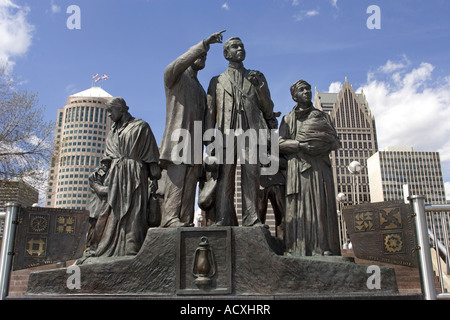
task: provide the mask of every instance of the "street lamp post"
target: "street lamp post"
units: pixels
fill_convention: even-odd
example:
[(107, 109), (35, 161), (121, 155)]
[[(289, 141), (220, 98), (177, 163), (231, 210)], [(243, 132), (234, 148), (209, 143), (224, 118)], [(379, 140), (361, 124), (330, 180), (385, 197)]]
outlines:
[(360, 174), (362, 168), (361, 164), (357, 161), (352, 161), (348, 167), (348, 169), (352, 176), (352, 190), (353, 204), (358, 204), (360, 203), (359, 198), (359, 172)]
[(338, 213), (339, 233), (340, 242), (342, 247), (342, 249), (348, 249), (348, 242), (346, 226), (345, 221), (343, 215), (343, 203), (346, 199), (347, 198), (345, 194), (343, 193), (339, 193), (336, 198), (338, 202), (339, 206), (337, 213)]

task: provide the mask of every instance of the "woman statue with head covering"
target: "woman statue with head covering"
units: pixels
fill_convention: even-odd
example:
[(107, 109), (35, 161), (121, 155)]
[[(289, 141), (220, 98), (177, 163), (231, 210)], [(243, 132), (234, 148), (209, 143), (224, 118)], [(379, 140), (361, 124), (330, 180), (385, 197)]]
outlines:
[(287, 169), (286, 194), (285, 243), (286, 253), (301, 256), (324, 255), (340, 255), (337, 215), (333, 178), (329, 154), (340, 147), (340, 141), (333, 125), (328, 115), (313, 107), (311, 100), (312, 96), (311, 87), (306, 81), (300, 80), (290, 87), (293, 100), (298, 103), (291, 112), (284, 117), (279, 129), (280, 143), (280, 153), (285, 155), (288, 162)]
[(112, 127), (107, 137), (104, 156), (102, 160), (103, 176), (96, 187), (94, 182), (91, 185), (96, 193), (106, 202), (99, 207), (101, 211), (93, 214), (96, 218), (95, 224), (90, 245), (90, 255), (96, 257), (110, 257), (136, 255), (139, 251), (145, 239), (146, 234), (149, 227), (147, 219), (148, 179), (157, 180), (161, 177), (161, 171), (158, 165), (159, 157), (158, 147), (152, 131), (148, 123), (140, 119), (135, 118), (128, 112), (129, 108), (123, 98), (117, 97), (108, 102), (106, 110), (113, 123)]

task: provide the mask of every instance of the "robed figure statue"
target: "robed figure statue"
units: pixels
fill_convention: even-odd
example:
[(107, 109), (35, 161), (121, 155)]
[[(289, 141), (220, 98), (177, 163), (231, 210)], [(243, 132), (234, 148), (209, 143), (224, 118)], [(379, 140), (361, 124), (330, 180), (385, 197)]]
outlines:
[(146, 234), (149, 227), (147, 213), (148, 189), (148, 179), (157, 180), (161, 177), (161, 171), (158, 165), (159, 157), (158, 147), (152, 131), (148, 123), (142, 120), (135, 118), (128, 112), (129, 108), (123, 98), (117, 97), (108, 102), (106, 110), (113, 123), (112, 127), (107, 137), (101, 170), (97, 170), (91, 178), (91, 187), (100, 200), (100, 205), (91, 206), (91, 216), (95, 219), (90, 231), (89, 247), (84, 257), (110, 257), (136, 255), (139, 251), (145, 239)]
[(286, 196), (285, 239), (286, 254), (305, 256), (320, 255), (340, 255), (340, 249), (335, 194), (331, 163), (329, 155), (331, 151), (340, 148), (340, 141), (331, 120), (327, 114), (313, 107), (311, 100), (311, 86), (306, 82), (300, 79), (291, 88), (292, 99), (297, 102), (293, 110), (283, 118), (279, 131), (280, 153), (286, 156), (288, 163), (287, 167)]

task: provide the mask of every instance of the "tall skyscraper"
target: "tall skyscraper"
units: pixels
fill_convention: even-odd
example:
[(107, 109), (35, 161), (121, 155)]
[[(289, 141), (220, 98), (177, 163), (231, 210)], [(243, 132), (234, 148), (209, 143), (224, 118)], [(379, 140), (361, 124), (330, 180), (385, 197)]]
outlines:
[(86, 209), (89, 203), (90, 193), (88, 182), (89, 174), (99, 166), (105, 147), (105, 141), (111, 127), (111, 120), (107, 117), (106, 104), (114, 97), (99, 87), (93, 87), (79, 93), (69, 96), (66, 105), (58, 110), (56, 122), (54, 149), (50, 161), (50, 168), (46, 203), (47, 207), (82, 210)]
[[(332, 164), (336, 194), (340, 193), (344, 193), (347, 199), (345, 204), (361, 203), (370, 201), (370, 194), (367, 167), (367, 159), (378, 151), (378, 147), (375, 120), (365, 96), (363, 92), (357, 94), (346, 78), (344, 84), (339, 93), (320, 93), (315, 90), (315, 99), (314, 103), (315, 107), (329, 114), (340, 137), (342, 145), (341, 149), (332, 152), (330, 157)], [(357, 177), (354, 178), (347, 167), (354, 161), (358, 161), (361, 165), (361, 170)], [(354, 193), (358, 199), (355, 199)], [(357, 192), (353, 191), (358, 188)], [(353, 181), (357, 181), (356, 185)]]
[(410, 194), (426, 196), (426, 202), (434, 204), (442, 204), (446, 203), (446, 199), (444, 183), (439, 154), (438, 152), (415, 152), (412, 147), (389, 147), (376, 153), (368, 159), (368, 167), (371, 197), (372, 202), (378, 202), (404, 199), (404, 185), (408, 185)]

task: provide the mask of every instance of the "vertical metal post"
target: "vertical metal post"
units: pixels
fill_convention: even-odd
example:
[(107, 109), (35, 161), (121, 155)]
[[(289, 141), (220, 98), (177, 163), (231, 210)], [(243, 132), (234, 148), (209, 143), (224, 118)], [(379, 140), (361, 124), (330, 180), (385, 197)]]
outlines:
[(0, 300), (4, 300), (8, 294), (11, 268), (12, 261), (13, 255), (15, 233), (18, 220), (19, 204), (15, 203), (8, 203), (6, 206), (6, 211), (1, 251), (0, 262)]
[(403, 184), (403, 193), (404, 203), (406, 203), (406, 204), (410, 203), (409, 198), (410, 200), (410, 188), (408, 184)]
[(443, 213), (444, 221), (443, 225), (444, 237), (445, 241), (444, 241), (446, 256), (446, 263), (445, 261), (446, 267), (446, 274), (449, 275), (450, 275), (450, 256), (449, 258), (450, 252), (449, 238), (448, 234), (449, 235), (447, 226), (449, 222), (449, 217), (448, 212), (444, 212), (446, 213)]
[(425, 300), (435, 300), (437, 299), (432, 262), (428, 232), (425, 209), (425, 196), (421, 195), (414, 195), (410, 197), (415, 215), (415, 221), (418, 244), (419, 264), (422, 286), (423, 295)]
[(353, 205), (356, 205), (357, 204), (356, 199), (356, 185), (355, 174), (353, 173), (351, 173), (352, 179), (352, 199)]

